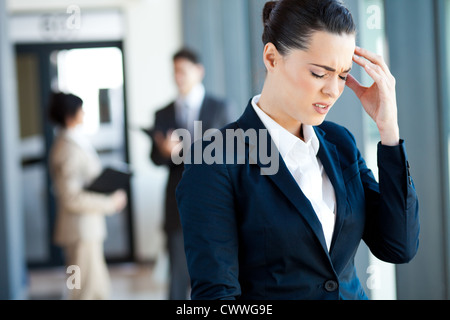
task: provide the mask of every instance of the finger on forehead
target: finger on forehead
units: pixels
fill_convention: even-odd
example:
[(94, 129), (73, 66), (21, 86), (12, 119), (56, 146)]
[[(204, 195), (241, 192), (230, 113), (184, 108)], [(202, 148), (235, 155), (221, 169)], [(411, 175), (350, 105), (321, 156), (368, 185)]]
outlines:
[(389, 75), (391, 74), (389, 69), (383, 58), (381, 56), (374, 53), (366, 49), (357, 46), (355, 50), (355, 55), (363, 57), (374, 64), (378, 65), (382, 68), (385, 73)]
[(383, 71), (380, 67), (378, 70), (369, 65), (366, 65), (365, 68), (366, 71), (372, 79), (373, 79), (380, 89), (387, 90), (387, 86), (386, 88), (387, 83), (387, 79), (385, 75), (384, 76)]

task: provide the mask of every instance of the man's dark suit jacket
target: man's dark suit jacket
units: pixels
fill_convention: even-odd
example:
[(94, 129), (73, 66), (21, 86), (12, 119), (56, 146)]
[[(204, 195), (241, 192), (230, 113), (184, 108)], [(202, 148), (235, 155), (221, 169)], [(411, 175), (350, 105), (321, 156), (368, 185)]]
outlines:
[[(163, 228), (166, 233), (181, 230), (181, 226), (176, 202), (175, 193), (176, 188), (182, 176), (184, 168), (184, 164), (175, 165), (171, 159), (167, 159), (162, 156), (159, 150), (153, 142), (150, 156), (152, 161), (157, 165), (166, 165), (169, 169), (169, 174), (168, 181), (166, 186), (164, 223)], [(219, 129), (235, 120), (232, 118), (233, 112), (232, 107), (228, 102), (219, 99), (210, 95), (206, 94), (201, 107), (198, 121), (202, 121), (202, 128), (203, 132), (211, 128)], [(167, 106), (156, 112), (155, 116), (154, 131), (159, 131), (165, 134), (172, 130), (182, 128), (186, 129), (184, 125), (177, 123), (176, 118), (175, 103), (173, 102)]]
[[(330, 299), (367, 299), (356, 273), (354, 258), (361, 240), (365, 242), (376, 257), (389, 263), (400, 264), (409, 262), (417, 253), (419, 238), (418, 201), (410, 172), (404, 141), (394, 148), (378, 144), (379, 184), (375, 179), (358, 150), (353, 136), (346, 128), (330, 122), (325, 122), (320, 126), (314, 128), (320, 142), (319, 157), (335, 189), (337, 205), (336, 222), (331, 247), (328, 252), (320, 222), (311, 205), (288, 170), (281, 157), (279, 171), (274, 175), (261, 175), (262, 162), (249, 160), (249, 147), (245, 152), (245, 164), (204, 164), (188, 164), (177, 190), (177, 197), (185, 239), (185, 247), (192, 288), (192, 299), (249, 299), (253, 300)], [(250, 103), (243, 116), (236, 122), (223, 129), (261, 130), (265, 128)], [(209, 142), (199, 141), (205, 147)]]

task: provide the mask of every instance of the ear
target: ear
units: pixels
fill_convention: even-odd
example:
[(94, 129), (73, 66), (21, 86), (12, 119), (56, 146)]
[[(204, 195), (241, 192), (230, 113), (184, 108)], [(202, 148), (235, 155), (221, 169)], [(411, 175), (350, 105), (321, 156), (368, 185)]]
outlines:
[(200, 70), (200, 74), (202, 78), (202, 80), (205, 76), (205, 68), (202, 64), (198, 64), (200, 65), (198, 66)]
[(203, 65), (201, 64), (197, 64), (197, 67), (199, 71), (199, 75), (200, 79), (202, 79), (203, 80), (205, 76), (205, 69)]
[(281, 55), (279, 53), (277, 49), (274, 44), (269, 42), (265, 46), (263, 56), (263, 60), (267, 70), (269, 72), (273, 71), (276, 67), (279, 59)]

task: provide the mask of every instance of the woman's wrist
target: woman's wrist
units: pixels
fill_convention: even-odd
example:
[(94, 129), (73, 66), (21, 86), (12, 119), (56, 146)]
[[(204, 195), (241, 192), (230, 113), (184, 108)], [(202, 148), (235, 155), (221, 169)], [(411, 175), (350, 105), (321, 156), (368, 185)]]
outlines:
[(382, 145), (389, 146), (396, 146), (400, 144), (400, 138), (399, 127), (397, 124), (393, 125), (378, 126), (379, 131)]

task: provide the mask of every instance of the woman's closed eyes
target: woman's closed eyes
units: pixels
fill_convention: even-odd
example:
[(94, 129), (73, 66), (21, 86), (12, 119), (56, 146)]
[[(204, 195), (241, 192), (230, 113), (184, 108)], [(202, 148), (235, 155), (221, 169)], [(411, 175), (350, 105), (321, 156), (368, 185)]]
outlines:
[[(310, 73), (314, 76), (314, 77), (319, 79), (323, 79), (326, 75), (319, 75), (313, 72)], [(339, 76), (340, 79), (344, 81), (347, 81), (348, 77), (346, 76)]]

